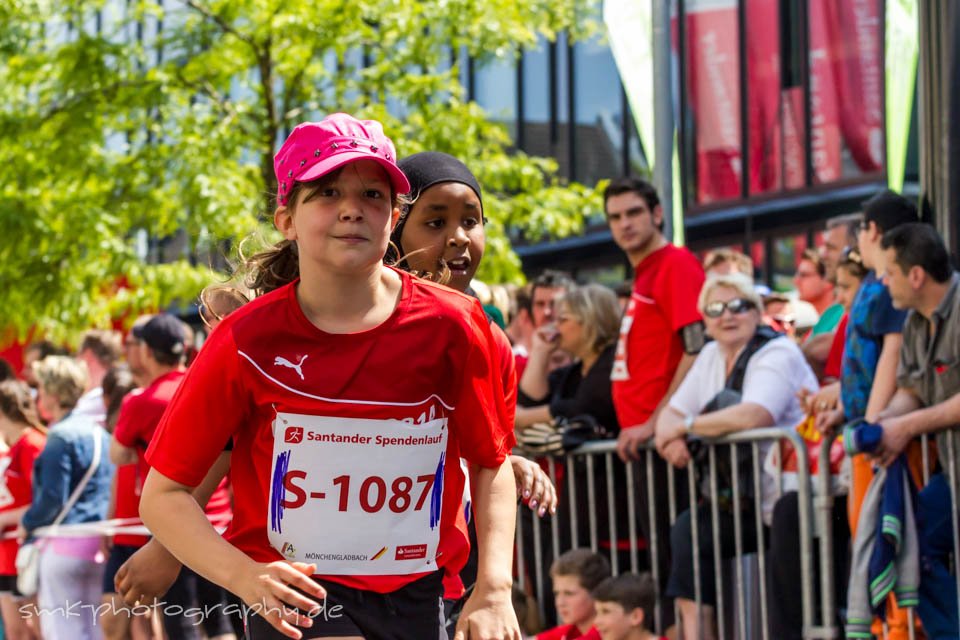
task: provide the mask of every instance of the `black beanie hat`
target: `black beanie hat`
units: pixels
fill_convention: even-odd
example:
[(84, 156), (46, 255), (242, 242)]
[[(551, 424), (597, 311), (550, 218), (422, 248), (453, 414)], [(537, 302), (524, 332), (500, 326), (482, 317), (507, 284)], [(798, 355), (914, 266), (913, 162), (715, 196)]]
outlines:
[[(430, 151), (411, 155), (399, 161), (398, 165), (410, 182), (410, 197), (414, 202), (428, 188), (439, 183), (454, 182), (463, 184), (471, 188), (476, 194), (481, 204), (481, 212), (483, 206), (480, 186), (472, 172), (460, 160), (446, 153)], [(403, 211), (391, 235), (391, 240), (403, 256), (403, 252), (400, 240), (410, 207), (409, 204)]]

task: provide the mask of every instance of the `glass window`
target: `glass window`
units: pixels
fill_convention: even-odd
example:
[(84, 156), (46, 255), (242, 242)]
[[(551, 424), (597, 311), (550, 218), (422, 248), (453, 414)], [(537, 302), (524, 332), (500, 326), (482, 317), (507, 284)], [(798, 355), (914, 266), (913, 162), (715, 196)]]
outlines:
[(524, 52), (523, 76), (525, 111), (523, 115), (525, 122), (549, 122), (549, 70), (546, 40), (541, 37), (537, 48)]
[(774, 239), (773, 254), (773, 266), (772, 289), (779, 291), (789, 291), (793, 289), (793, 278), (796, 272), (796, 268), (804, 251), (808, 247), (806, 233), (779, 237)]
[(686, 112), (686, 126), (691, 128), (687, 143), (692, 143), (692, 166), (696, 180), (694, 200), (698, 205), (739, 198), (741, 194), (741, 130), (740, 111), (738, 10), (737, 0), (689, 0), (686, 4), (685, 27), (686, 33), (685, 62), (687, 98)]
[[(684, 37), (684, 101), (682, 105), (685, 200), (696, 206), (738, 200), (744, 196), (743, 181), (747, 177), (746, 195), (775, 193), (883, 173), (885, 162), (883, 72), (883, 0), (807, 0), (798, 3), (773, 0), (685, 0), (683, 22), (674, 26)], [(745, 12), (745, 33), (739, 34), (740, 8)], [(745, 108), (741, 110), (741, 82), (747, 87)], [(745, 77), (741, 77), (740, 55), (746, 55)], [(740, 140), (744, 134), (746, 157)]]
[(591, 185), (602, 179), (623, 174), (624, 118), (620, 81), (615, 62), (608, 46), (596, 37), (589, 41), (575, 43), (573, 51), (575, 70), (575, 115), (582, 142), (578, 148), (577, 178), (582, 182)]
[(584, 284), (589, 283), (600, 284), (615, 289), (624, 283), (627, 279), (627, 271), (625, 265), (620, 262), (615, 264), (602, 264), (583, 266), (576, 269), (575, 276), (576, 281)]
[(783, 79), (781, 75), (781, 33), (774, 26), (780, 24), (779, 3), (768, 0), (745, 0), (748, 14), (746, 40), (747, 56), (748, 116), (748, 169), (750, 194), (780, 190), (782, 183), (782, 158), (783, 128), (781, 120), (781, 88)]
[(750, 250), (750, 255), (754, 269), (754, 278), (756, 283), (765, 283), (768, 279), (766, 271), (766, 242), (763, 240), (756, 240), (751, 243)]
[(881, 0), (862, 0), (858, 2), (827, 0), (810, 0), (808, 8), (810, 52), (811, 151), (815, 183), (829, 183), (843, 178), (883, 171), (884, 165), (884, 113), (882, 44), (883, 28)]
[(511, 136), (515, 134), (517, 97), (516, 88), (516, 60), (512, 57), (495, 59), (477, 68), (475, 72), (476, 102), (485, 109), (490, 118), (507, 126)]

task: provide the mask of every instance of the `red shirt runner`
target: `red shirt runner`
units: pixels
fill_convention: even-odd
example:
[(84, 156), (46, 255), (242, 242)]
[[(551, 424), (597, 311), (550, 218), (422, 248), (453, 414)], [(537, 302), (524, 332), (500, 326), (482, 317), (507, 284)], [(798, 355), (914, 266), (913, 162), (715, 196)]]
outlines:
[[(164, 413), (186, 375), (184, 371), (171, 371), (159, 377), (141, 391), (128, 394), (123, 401), (113, 435), (122, 446), (136, 449), (138, 454), (138, 464), (118, 466), (116, 477), (116, 497), (115, 518), (138, 518), (140, 497), (149, 467), (144, 456)], [(207, 513), (215, 523), (223, 527), (229, 521), (231, 512), (230, 501), (225, 482), (222, 482), (211, 498), (207, 506)], [(124, 534), (118, 534), (114, 536), (114, 544), (142, 547), (149, 538), (145, 536)]]
[(235, 495), (234, 516), (226, 539), (257, 561), (300, 560), (319, 564), (318, 576), (352, 587), (386, 594), (438, 569), (459, 572), (454, 557), (465, 533), (461, 511), (464, 480), (459, 458), (488, 468), (499, 467), (515, 442), (503, 400), (501, 370), (488, 321), (476, 299), (401, 272), (402, 294), (394, 313), (376, 328), (352, 334), (326, 334), (308, 321), (298, 304), (295, 283), (260, 297), (227, 317), (209, 337), (165, 415), (146, 455), (150, 464), (167, 478), (196, 487), (231, 437), (234, 441), (231, 478)]

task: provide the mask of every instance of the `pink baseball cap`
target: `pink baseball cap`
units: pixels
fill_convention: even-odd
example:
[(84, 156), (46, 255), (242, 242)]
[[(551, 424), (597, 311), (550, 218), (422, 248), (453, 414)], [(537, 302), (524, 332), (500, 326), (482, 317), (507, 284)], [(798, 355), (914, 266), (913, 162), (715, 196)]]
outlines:
[(279, 204), (287, 205), (287, 197), (295, 182), (307, 182), (321, 177), (353, 161), (367, 159), (377, 161), (386, 171), (397, 194), (405, 194), (411, 189), (407, 178), (397, 165), (394, 145), (384, 133), (381, 123), (371, 120), (359, 120), (347, 114), (335, 112), (319, 122), (308, 122), (300, 124), (292, 131), (274, 158), (274, 168), (278, 184), (277, 199)]

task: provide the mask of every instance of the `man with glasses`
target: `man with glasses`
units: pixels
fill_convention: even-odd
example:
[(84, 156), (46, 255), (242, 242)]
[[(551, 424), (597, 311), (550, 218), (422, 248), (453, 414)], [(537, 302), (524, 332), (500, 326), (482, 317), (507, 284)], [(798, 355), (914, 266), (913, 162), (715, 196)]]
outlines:
[[(640, 455), (639, 446), (652, 437), (658, 416), (690, 368), (705, 342), (703, 322), (697, 307), (698, 299), (705, 277), (701, 265), (688, 250), (674, 246), (662, 235), (663, 213), (657, 192), (652, 185), (641, 179), (626, 177), (611, 181), (604, 192), (604, 209), (613, 239), (626, 255), (635, 272), (633, 291), (623, 318), (611, 379), (614, 404), (621, 427), (617, 445), (617, 453), (623, 461), (640, 460), (638, 472), (638, 512), (643, 533), (649, 539), (654, 526), (660, 542), (658, 556), (650, 561), (659, 563), (662, 593), (669, 567), (669, 531), (667, 465), (660, 456), (654, 454), (654, 520), (649, 522), (649, 497), (646, 484), (646, 457)], [(678, 474), (677, 496), (686, 496), (684, 474)], [(671, 622), (673, 607), (665, 602), (665, 627)], [(679, 441), (670, 446), (683, 447)]]

